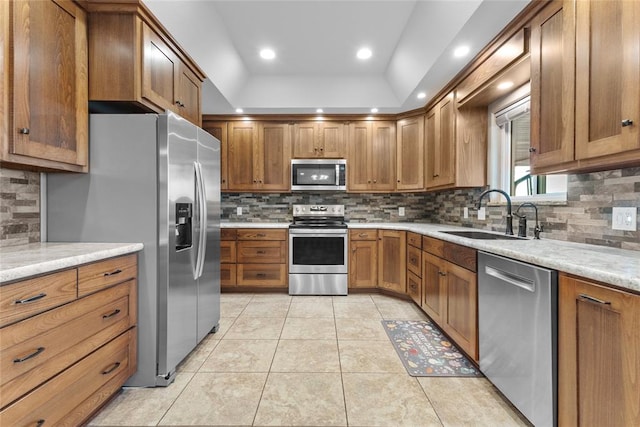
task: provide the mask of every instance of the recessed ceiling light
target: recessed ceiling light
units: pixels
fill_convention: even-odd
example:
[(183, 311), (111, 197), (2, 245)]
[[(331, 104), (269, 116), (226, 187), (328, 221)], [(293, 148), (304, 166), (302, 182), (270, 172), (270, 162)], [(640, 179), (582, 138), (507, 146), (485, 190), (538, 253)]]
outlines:
[(503, 90), (511, 88), (515, 84), (511, 81), (506, 81), (501, 83), (496, 87), (500, 90)]
[(425, 92), (421, 92), (417, 94), (417, 98), (419, 99), (423, 99), (426, 98), (426, 94)]
[(470, 51), (470, 48), (467, 46), (459, 46), (453, 52), (455, 57), (463, 57), (467, 55)]
[(371, 111), (371, 113), (376, 113), (378, 112), (378, 108), (372, 108)]
[(268, 60), (274, 59), (276, 55), (275, 54), (274, 50), (273, 50), (269, 48), (265, 48), (260, 51), (260, 54), (261, 58)]
[(318, 108), (317, 110), (316, 108), (316, 113), (323, 113), (323, 109), (322, 108)]
[(373, 120), (373, 117), (372, 116), (368, 116), (364, 119), (369, 120)]
[(368, 48), (361, 48), (357, 53), (357, 58), (362, 60), (369, 59), (372, 55), (372, 51)]
[(235, 112), (238, 113), (243, 113), (243, 109), (241, 108), (236, 108)]

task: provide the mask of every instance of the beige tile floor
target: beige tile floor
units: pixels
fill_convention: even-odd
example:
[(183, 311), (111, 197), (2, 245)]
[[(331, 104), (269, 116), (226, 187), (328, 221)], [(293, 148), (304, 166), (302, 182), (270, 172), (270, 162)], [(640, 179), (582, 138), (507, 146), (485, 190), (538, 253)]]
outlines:
[(408, 375), (381, 325), (380, 319), (415, 320), (425, 319), (424, 314), (410, 302), (376, 294), (333, 297), (290, 296), (283, 294), (222, 294), (220, 330), (206, 338), (179, 367), (175, 382), (170, 387), (149, 389), (126, 388), (90, 422), (90, 426), (151, 426), (162, 425), (233, 426), (523, 426), (529, 425), (485, 378), (462, 378), (412, 377)]

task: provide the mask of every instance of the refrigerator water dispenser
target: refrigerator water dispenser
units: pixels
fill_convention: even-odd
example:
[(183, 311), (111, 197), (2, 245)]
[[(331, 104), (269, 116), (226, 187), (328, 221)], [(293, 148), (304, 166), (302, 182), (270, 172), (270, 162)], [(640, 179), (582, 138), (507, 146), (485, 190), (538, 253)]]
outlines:
[(192, 245), (192, 203), (176, 203), (176, 210), (175, 214), (176, 222), (176, 251), (190, 248)]

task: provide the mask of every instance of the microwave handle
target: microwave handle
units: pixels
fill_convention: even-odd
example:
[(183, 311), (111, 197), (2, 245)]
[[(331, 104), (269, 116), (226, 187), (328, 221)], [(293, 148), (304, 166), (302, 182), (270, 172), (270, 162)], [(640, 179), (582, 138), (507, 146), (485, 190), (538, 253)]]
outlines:
[(337, 163), (335, 166), (336, 175), (335, 176), (335, 184), (336, 186), (340, 185), (340, 165)]

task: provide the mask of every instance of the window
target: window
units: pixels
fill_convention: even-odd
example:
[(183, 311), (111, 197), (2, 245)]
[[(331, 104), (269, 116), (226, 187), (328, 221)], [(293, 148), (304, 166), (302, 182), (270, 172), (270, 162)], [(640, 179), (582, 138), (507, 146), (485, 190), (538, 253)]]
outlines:
[(530, 112), (528, 91), (530, 87), (526, 85), (491, 105), (489, 109), (492, 125), (490, 131), (489, 178), (492, 187), (502, 189), (518, 200), (522, 201), (527, 200), (566, 200), (567, 175), (532, 175), (530, 169), (529, 149), (530, 145)]

